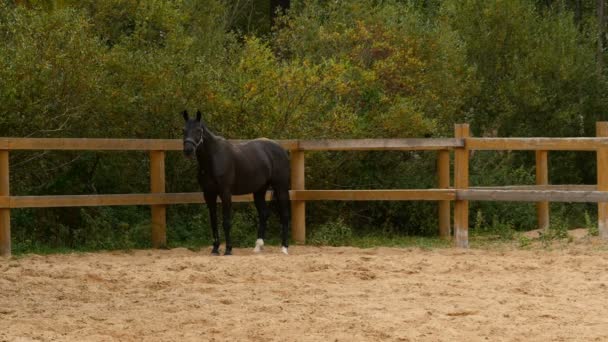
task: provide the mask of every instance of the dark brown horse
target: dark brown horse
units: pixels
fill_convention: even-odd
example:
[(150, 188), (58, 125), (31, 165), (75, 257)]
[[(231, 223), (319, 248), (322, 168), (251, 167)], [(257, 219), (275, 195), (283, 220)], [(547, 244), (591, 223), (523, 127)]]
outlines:
[(272, 187), (273, 195), (277, 201), (282, 231), (282, 252), (287, 255), (289, 222), (289, 184), (290, 166), (287, 152), (277, 143), (268, 139), (258, 139), (239, 144), (232, 144), (223, 138), (212, 133), (201, 119), (201, 112), (197, 110), (197, 115), (195, 119), (190, 118), (186, 110), (182, 114), (185, 121), (183, 140), (183, 151), (186, 157), (192, 158), (196, 156), (198, 163), (198, 181), (203, 193), (209, 212), (213, 237), (213, 245), (212, 254), (219, 255), (219, 240), (217, 216), (217, 197), (221, 199), (222, 204), (223, 224), (226, 242), (225, 255), (230, 255), (232, 251), (232, 243), (230, 235), (231, 223), (231, 196), (253, 193), (255, 204), (259, 218), (258, 238), (256, 242), (255, 252), (259, 252), (263, 248), (269, 212), (265, 197), (267, 190)]

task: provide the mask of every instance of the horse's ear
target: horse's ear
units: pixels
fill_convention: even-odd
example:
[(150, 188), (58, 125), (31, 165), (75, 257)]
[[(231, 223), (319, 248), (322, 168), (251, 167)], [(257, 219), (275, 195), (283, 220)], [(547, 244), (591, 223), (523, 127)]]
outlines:
[(196, 119), (199, 123), (201, 120), (202, 115), (200, 111), (201, 110), (197, 110), (196, 117)]
[(182, 115), (185, 121), (188, 121), (189, 117), (187, 110), (184, 110), (182, 113)]

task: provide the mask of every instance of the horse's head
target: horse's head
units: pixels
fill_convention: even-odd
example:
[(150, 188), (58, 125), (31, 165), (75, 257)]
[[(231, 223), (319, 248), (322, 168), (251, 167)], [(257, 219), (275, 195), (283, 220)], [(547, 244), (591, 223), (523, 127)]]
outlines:
[(183, 152), (186, 157), (191, 158), (195, 155), (197, 148), (203, 143), (204, 137), (204, 130), (203, 125), (201, 121), (201, 112), (197, 110), (197, 114), (195, 119), (190, 119), (188, 113), (185, 109), (182, 113), (185, 123), (183, 131)]

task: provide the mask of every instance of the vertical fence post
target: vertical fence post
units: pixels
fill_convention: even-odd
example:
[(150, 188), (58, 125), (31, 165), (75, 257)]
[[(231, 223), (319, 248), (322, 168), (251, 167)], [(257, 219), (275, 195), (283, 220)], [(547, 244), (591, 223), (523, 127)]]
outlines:
[[(540, 150), (535, 152), (536, 158), (536, 185), (548, 185), (548, 151), (544, 150)], [(536, 202), (537, 220), (538, 228), (544, 230), (548, 230), (550, 221), (549, 210), (549, 201)]]
[[(150, 175), (151, 193), (165, 193), (165, 151), (150, 151)], [(166, 205), (151, 205), (152, 231), (152, 244), (153, 248), (166, 248)]]
[[(468, 201), (464, 200), (456, 200), (454, 210), (454, 231), (455, 247), (468, 248)], [(465, 143), (464, 147), (455, 149), (455, 157), (454, 180), (455, 189), (459, 190), (468, 188), (469, 184), (469, 151)], [(455, 138), (462, 139), (467, 139), (470, 135), (469, 124), (455, 124)]]
[[(438, 164), (438, 187), (441, 189), (448, 189), (450, 185), (450, 154), (448, 150), (440, 150), (438, 153), (437, 166)], [(450, 200), (445, 201), (439, 201), (438, 205), (439, 225), (439, 236), (443, 239), (450, 239)]]
[[(11, 257), (11, 239), (10, 216), (10, 208), (0, 208), (0, 257)], [(0, 150), (0, 196), (10, 196), (9, 179), (9, 150)]]
[[(597, 155), (597, 191), (608, 191), (608, 148), (601, 148), (596, 151)], [(598, 228), (600, 237), (607, 239), (608, 237), (608, 203), (604, 202), (598, 202)], [(608, 137), (608, 122), (596, 122), (596, 137)]]
[[(305, 223), (305, 201), (291, 200), (292, 236), (295, 242), (301, 244), (305, 243), (306, 228)], [(290, 159), (291, 167), (291, 186), (292, 190), (305, 190), (305, 162), (304, 151), (296, 150), (292, 150)]]

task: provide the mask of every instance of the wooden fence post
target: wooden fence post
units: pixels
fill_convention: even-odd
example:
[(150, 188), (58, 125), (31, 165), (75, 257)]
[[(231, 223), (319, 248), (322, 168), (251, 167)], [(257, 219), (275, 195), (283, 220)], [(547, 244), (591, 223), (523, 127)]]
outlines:
[[(448, 150), (439, 150), (437, 162), (438, 166), (438, 188), (443, 189), (448, 189), (450, 185), (450, 154)], [(450, 201), (439, 201), (438, 205), (439, 225), (439, 236), (443, 239), (450, 239)]]
[[(165, 151), (150, 151), (150, 175), (151, 193), (165, 193)], [(152, 205), (151, 208), (152, 230), (152, 248), (166, 248), (166, 205)]]
[[(608, 191), (608, 148), (600, 148), (596, 150), (597, 156), (597, 191)], [(598, 224), (599, 236), (605, 239), (608, 239), (608, 203), (604, 202), (598, 202)], [(608, 137), (608, 122), (596, 122), (596, 137)]]
[[(536, 185), (548, 185), (548, 151), (544, 150), (537, 150), (535, 154), (536, 158)], [(536, 202), (537, 220), (538, 228), (544, 230), (549, 229), (550, 220), (549, 211), (549, 201)]]
[[(295, 200), (291, 200), (291, 213), (292, 235), (295, 242), (300, 244), (304, 244), (306, 235), (305, 212), (305, 201)], [(304, 151), (296, 150), (292, 150), (290, 159), (291, 165), (291, 186), (292, 190), (305, 190), (305, 162)]]
[[(456, 200), (454, 208), (454, 231), (455, 247), (468, 248), (468, 201), (464, 200)], [(469, 151), (466, 142), (464, 147), (455, 149), (454, 185), (456, 190), (467, 189), (469, 186)], [(467, 139), (470, 135), (469, 124), (455, 124), (455, 138), (460, 139)]]
[[(11, 243), (10, 212), (10, 208), (0, 208), (0, 257), (11, 257)], [(9, 177), (9, 150), (0, 150), (0, 196), (10, 196)]]

